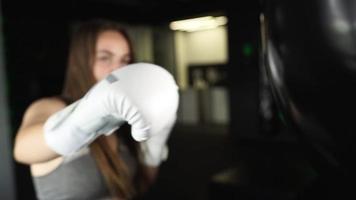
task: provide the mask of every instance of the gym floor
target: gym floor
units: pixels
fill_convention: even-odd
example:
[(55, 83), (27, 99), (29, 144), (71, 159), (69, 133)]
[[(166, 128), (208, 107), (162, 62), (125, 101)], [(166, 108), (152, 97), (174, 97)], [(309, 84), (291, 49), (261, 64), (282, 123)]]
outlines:
[(170, 155), (168, 160), (162, 165), (160, 174), (156, 184), (144, 199), (149, 200), (153, 199), (188, 200), (242, 199), (298, 199), (299, 192), (305, 185), (309, 181), (313, 178), (313, 171), (305, 160), (298, 146), (294, 142), (278, 141), (241, 140), (238, 145), (233, 143), (228, 131), (228, 127), (215, 125), (205, 126), (187, 126), (177, 125), (173, 131), (169, 141), (170, 149)]
[(145, 199), (168, 199), (172, 200), (191, 199), (193, 200), (208, 199), (209, 195), (209, 186), (212, 176), (230, 166), (231, 160), (229, 157), (230, 148), (226, 126), (198, 126), (176, 125), (168, 142), (170, 149), (168, 160), (162, 165), (160, 174), (155, 185)]

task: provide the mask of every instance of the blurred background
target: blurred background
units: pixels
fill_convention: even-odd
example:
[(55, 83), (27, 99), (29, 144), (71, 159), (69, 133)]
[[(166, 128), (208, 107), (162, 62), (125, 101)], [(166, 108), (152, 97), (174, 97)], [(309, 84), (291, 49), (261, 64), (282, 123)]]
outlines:
[(28, 167), (14, 162), (12, 155), (12, 148), (16, 131), (26, 107), (34, 100), (46, 96), (57, 94), (61, 91), (67, 59), (70, 31), (81, 20), (100, 17), (116, 20), (125, 25), (133, 42), (137, 61), (150, 62), (163, 66), (173, 74), (180, 87), (180, 103), (177, 123), (168, 142), (170, 150), (169, 158), (162, 166), (157, 182), (147, 195), (145, 199), (183, 199), (187, 200), (224, 199), (298, 199), (318, 174), (310, 163), (295, 136), (283, 126), (283, 119), (278, 113), (261, 66), (261, 58), (259, 52), (261, 48), (260, 25), (261, 1), (255, 0), (244, 1), (212, 0), (83, 0), (33, 1), (1, 0), (0, 23), (0, 188), (0, 199), (35, 199), (33, 186)]

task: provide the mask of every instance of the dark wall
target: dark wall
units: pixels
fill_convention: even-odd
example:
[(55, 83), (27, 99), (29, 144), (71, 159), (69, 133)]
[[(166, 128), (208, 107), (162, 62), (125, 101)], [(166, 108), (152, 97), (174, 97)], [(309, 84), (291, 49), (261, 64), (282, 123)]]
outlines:
[[(4, 19), (4, 35), (6, 67), (8, 84), (10, 110), (13, 139), (20, 124), (22, 117), (26, 108), (32, 101), (41, 97), (55, 95), (60, 92), (62, 85), (66, 62), (68, 39), (68, 25), (66, 21), (60, 21), (48, 20), (44, 18), (27, 18), (23, 16), (16, 18), (8, 18), (5, 14)], [(27, 166), (16, 163), (16, 169), (15, 169), (18, 199), (30, 199), (34, 198), (32, 184), (29, 174), (29, 170)]]

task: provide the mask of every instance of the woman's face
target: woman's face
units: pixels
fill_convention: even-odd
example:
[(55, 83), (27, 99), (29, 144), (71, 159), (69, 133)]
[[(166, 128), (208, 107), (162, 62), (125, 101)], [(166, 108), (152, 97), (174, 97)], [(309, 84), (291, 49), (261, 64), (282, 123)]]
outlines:
[(130, 63), (131, 59), (131, 54), (128, 42), (122, 34), (116, 31), (105, 31), (99, 34), (96, 46), (96, 52), (94, 64), (93, 68), (93, 72), (94, 78), (98, 81), (104, 78), (114, 70), (122, 67)]

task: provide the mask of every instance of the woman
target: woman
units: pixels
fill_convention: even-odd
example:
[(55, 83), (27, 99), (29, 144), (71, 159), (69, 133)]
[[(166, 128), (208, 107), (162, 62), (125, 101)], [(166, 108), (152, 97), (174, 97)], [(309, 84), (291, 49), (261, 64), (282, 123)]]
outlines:
[[(116, 23), (108, 20), (92, 20), (79, 26), (72, 39), (69, 57), (69, 62), (63, 91), (61, 96), (40, 99), (31, 104), (26, 111), (15, 140), (14, 155), (16, 161), (30, 165), (38, 199), (100, 199), (112, 197), (120, 199), (132, 199), (141, 195), (153, 181), (156, 175), (160, 161), (151, 164), (144, 159), (145, 153), (142, 149), (142, 145), (134, 141), (130, 136), (130, 126), (126, 124), (120, 127), (117, 134), (112, 134), (108, 136), (103, 135), (95, 139), (88, 148), (83, 148), (69, 155), (62, 155), (50, 148), (44, 133), (44, 127), (50, 116), (67, 108), (69, 104), (80, 99), (98, 82), (104, 79), (108, 74), (133, 62), (133, 55), (131, 43), (125, 31)], [(161, 141), (166, 141), (166, 137)]]

